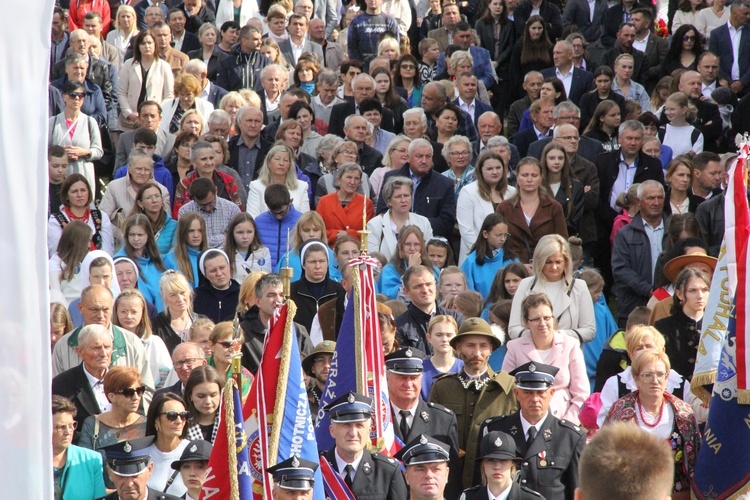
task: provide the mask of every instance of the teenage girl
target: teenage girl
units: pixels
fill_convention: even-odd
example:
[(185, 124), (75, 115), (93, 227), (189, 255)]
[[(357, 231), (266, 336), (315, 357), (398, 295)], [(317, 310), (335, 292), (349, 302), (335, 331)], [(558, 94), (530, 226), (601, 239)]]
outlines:
[(488, 296), (494, 279), (500, 270), (512, 262), (518, 262), (517, 258), (509, 253), (503, 248), (508, 236), (508, 225), (503, 217), (492, 212), (485, 219), (482, 225), (480, 233), (469, 254), (462, 264), (462, 270), (466, 276), (469, 289), (475, 290), (483, 296)]
[(180, 271), (185, 276), (193, 288), (197, 288), (199, 284), (198, 262), (200, 254), (208, 248), (208, 244), (205, 220), (198, 212), (186, 212), (178, 220), (177, 236), (174, 247), (164, 258), (165, 268)]
[(230, 258), (230, 269), (233, 279), (241, 284), (250, 272), (261, 271), (272, 272), (270, 250), (262, 244), (255, 221), (251, 215), (246, 212), (241, 212), (232, 219), (227, 228), (227, 236), (224, 247), (224, 251)]

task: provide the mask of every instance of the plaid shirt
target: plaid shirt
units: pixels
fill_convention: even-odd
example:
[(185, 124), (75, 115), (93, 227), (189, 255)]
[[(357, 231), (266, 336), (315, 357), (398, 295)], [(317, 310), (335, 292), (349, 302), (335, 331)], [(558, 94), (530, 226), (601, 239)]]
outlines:
[[(187, 439), (191, 440), (204, 440), (205, 438), (201, 430), (200, 425), (196, 422), (188, 427)], [(220, 412), (217, 411), (214, 423), (211, 437), (210, 442), (213, 444), (215, 441), (219, 427)]]
[(226, 230), (232, 218), (240, 212), (239, 206), (223, 198), (217, 196), (215, 208), (211, 212), (207, 212), (200, 208), (195, 201), (191, 201), (184, 205), (179, 210), (179, 217), (188, 212), (197, 212), (205, 219), (209, 246), (213, 248), (218, 248), (222, 247), (225, 241), (225, 236)]

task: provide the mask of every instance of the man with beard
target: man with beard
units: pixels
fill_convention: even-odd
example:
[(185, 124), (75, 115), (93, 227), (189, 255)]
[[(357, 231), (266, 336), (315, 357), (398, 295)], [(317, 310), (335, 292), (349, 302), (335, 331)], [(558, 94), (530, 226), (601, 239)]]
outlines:
[(457, 415), (458, 433), (458, 442), (460, 449), (465, 451), (463, 469), (463, 488), (473, 487), (474, 464), (479, 438), (480, 425), (485, 419), (498, 415), (506, 415), (517, 411), (517, 401), (513, 392), (514, 384), (513, 378), (505, 372), (495, 372), (489, 367), (488, 362), (491, 352), (500, 346), (501, 342), (487, 322), (480, 318), (468, 318), (461, 324), (458, 334), (449, 341), (452, 347), (457, 350), (464, 363), (463, 369), (457, 374), (446, 374), (437, 379), (433, 385), (429, 401), (441, 404), (452, 410)]
[(302, 360), (302, 368), (306, 375), (311, 378), (311, 382), (308, 386), (307, 393), (312, 418), (314, 425), (317, 420), (320, 402), (330, 370), (332, 358), (336, 348), (336, 342), (325, 340), (315, 346), (311, 353)]

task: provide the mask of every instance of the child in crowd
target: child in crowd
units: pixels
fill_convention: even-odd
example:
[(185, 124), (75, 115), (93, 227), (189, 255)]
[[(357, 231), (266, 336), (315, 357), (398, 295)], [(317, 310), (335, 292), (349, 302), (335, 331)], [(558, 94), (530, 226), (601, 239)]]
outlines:
[(587, 373), (589, 378), (592, 392), (595, 384), (597, 364), (603, 348), (609, 338), (617, 329), (617, 325), (607, 305), (606, 300), (603, 294), (603, 290), (605, 283), (601, 274), (594, 269), (590, 268), (585, 268), (578, 277), (585, 282), (591, 295), (594, 306), (596, 325), (596, 334), (593, 340), (585, 343), (581, 346), (583, 350)]
[(396, 326), (392, 315), (385, 312), (378, 312), (378, 318), (381, 329), (381, 338), (383, 346), (383, 354), (385, 356), (399, 349), (399, 344), (396, 338)]
[(67, 154), (64, 147), (57, 145), (52, 145), (48, 147), (48, 162), (49, 184), (48, 216), (54, 211), (58, 211), (62, 203), (60, 193), (62, 183), (65, 178), (68, 164)]
[(54, 350), (54, 346), (61, 337), (67, 333), (72, 331), (74, 327), (67, 309), (62, 303), (56, 302), (50, 303), (50, 338), (51, 346)]
[(632, 100), (627, 100), (625, 103), (625, 115), (622, 121), (631, 120), (637, 120), (642, 113), (642, 108), (639, 102)]
[(500, 299), (489, 309), (489, 322), (492, 327), (495, 334), (501, 341), (501, 346), (492, 353), (488, 361), (491, 368), (496, 372), (501, 370), (506, 352), (507, 332), (512, 304), (512, 299)]
[(140, 275), (138, 282), (138, 288), (146, 300), (155, 306), (159, 312), (163, 311), (164, 306), (159, 284), (162, 275), (166, 269), (158, 249), (149, 218), (144, 214), (136, 214), (128, 217), (125, 221), (123, 229), (124, 245), (113, 257), (127, 257), (137, 264)]
[(189, 341), (198, 344), (203, 350), (206, 358), (212, 356), (211, 342), (209, 340), (210, 335), (215, 326), (215, 323), (206, 317), (199, 317), (193, 321), (189, 331)]
[(448, 266), (441, 271), (438, 286), (438, 297), (440, 302), (444, 302), (456, 297), (459, 293), (468, 290), (466, 277), (462, 271), (456, 266)]
[(487, 294), (482, 313), (482, 318), (490, 323), (490, 311), (494, 303), (504, 299), (512, 300), (521, 281), (529, 275), (528, 269), (519, 262), (511, 262), (495, 275), (489, 293)]
[(354, 18), (348, 28), (347, 41), (349, 58), (359, 60), (366, 64), (373, 58), (377, 56), (378, 45), (383, 33), (390, 32), (397, 40), (399, 36), (398, 22), (390, 16), (382, 12), (382, 6), (383, 0), (367, 0), (366, 11), (359, 14)]
[(433, 383), (436, 378), (446, 373), (459, 373), (463, 366), (463, 361), (457, 358), (449, 341), (458, 334), (458, 326), (455, 319), (449, 315), (436, 315), (430, 321), (427, 328), (426, 340), (432, 346), (433, 354), (423, 360), (423, 368), (421, 396), (426, 402), (429, 398), (429, 394)]
[(360, 253), (360, 242), (352, 236), (346, 235), (337, 238), (334, 243), (333, 251), (336, 262), (334, 264), (339, 271), (343, 270), (350, 260), (359, 257)]
[(252, 216), (246, 212), (241, 212), (234, 217), (227, 227), (224, 251), (230, 258), (230, 271), (234, 280), (241, 284), (250, 272), (260, 271), (271, 272), (271, 258), (269, 249), (263, 245), (254, 220)]
[(258, 237), (265, 242), (269, 249), (272, 268), (276, 268), (281, 256), (287, 249), (287, 236), (292, 234), (298, 221), (302, 215), (293, 205), (288, 188), (281, 184), (274, 184), (265, 189), (264, 200), (268, 208), (267, 211), (257, 216), (255, 220)]
[(625, 329), (619, 329), (608, 339), (603, 348), (596, 367), (596, 380), (594, 388), (594, 392), (600, 392), (606, 382), (611, 376), (616, 375), (629, 366), (631, 361), (628, 355), (626, 346), (625, 337), (626, 332), (636, 326), (648, 324), (651, 313), (650, 308), (643, 306), (638, 306), (628, 316)]
[(610, 237), (610, 243), (613, 247), (615, 237), (617, 233), (621, 228), (630, 223), (635, 215), (639, 214), (639, 207), (637, 203), (637, 190), (640, 183), (634, 183), (629, 187), (627, 191), (619, 194), (616, 200), (616, 204), (622, 211), (614, 220)]
[(63, 295), (67, 304), (80, 297), (83, 287), (79, 277), (81, 263), (89, 252), (92, 230), (86, 223), (74, 220), (67, 224), (63, 230), (56, 251), (50, 258), (48, 262), (49, 276), (49, 285), (51, 290), (59, 292)]
[(418, 49), (421, 59), (419, 66), (419, 72), (422, 83), (428, 83), (435, 80), (437, 64), (440, 54), (440, 50), (437, 41), (431, 38), (425, 38), (419, 42)]
[(438, 237), (434, 237), (428, 241), (426, 251), (427, 249), (427, 254), (433, 266), (438, 272), (448, 266), (455, 266), (455, 260), (452, 249), (448, 242), (445, 238)]
[(201, 214), (194, 212), (189, 212), (180, 217), (178, 223), (177, 236), (174, 247), (169, 253), (164, 256), (164, 264), (167, 269), (178, 270), (184, 275), (193, 288), (197, 288), (199, 284), (198, 260), (201, 253), (209, 248), (205, 221)]
[(582, 247), (583, 243), (581, 239), (575, 236), (570, 236), (568, 240), (570, 250), (574, 279), (579, 277), (579, 275), (583, 270), (583, 249)]
[(669, 122), (658, 129), (658, 137), (662, 143), (671, 147), (674, 157), (691, 152), (696, 154), (703, 152), (704, 138), (700, 130), (691, 125), (690, 121), (696, 117), (697, 109), (693, 103), (689, 101), (687, 95), (681, 92), (676, 92), (668, 97), (663, 112)]
[(466, 318), (475, 317), (479, 317), (481, 310), (482, 297), (478, 292), (471, 290), (467, 290), (459, 293), (454, 297), (450, 298), (444, 303), (444, 307), (461, 313)]
[(484, 297), (489, 295), (494, 278), (500, 271), (510, 263), (519, 261), (514, 255), (507, 253), (503, 247), (508, 236), (509, 228), (504, 218), (497, 214), (491, 213), (485, 217), (480, 231), (475, 242), (461, 267), (466, 276), (467, 284), (469, 288), (478, 292)]

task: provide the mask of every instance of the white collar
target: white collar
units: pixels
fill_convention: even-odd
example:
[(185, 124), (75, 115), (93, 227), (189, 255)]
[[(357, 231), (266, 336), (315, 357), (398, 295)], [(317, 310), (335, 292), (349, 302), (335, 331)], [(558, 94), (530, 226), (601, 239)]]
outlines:
[[(334, 454), (336, 461), (338, 471), (340, 475), (345, 474), (345, 466), (350, 462), (346, 462), (338, 453), (337, 449), (334, 448)], [(351, 464), (354, 469), (354, 473), (356, 477), (356, 474), (360, 463), (361, 463), (363, 456), (363, 451), (359, 455)]]
[[(488, 485), (487, 488), (488, 500), (507, 500), (510, 494), (513, 485), (513, 481), (510, 482), (506, 489), (501, 492), (498, 496), (493, 496)], [(594, 0), (588, 0), (591, 1), (596, 1)]]
[(87, 379), (89, 383), (92, 388), (97, 384), (103, 382), (103, 377), (101, 380), (97, 378), (93, 375), (86, 369), (85, 364), (82, 363), (82, 367)]
[(528, 429), (531, 427), (535, 427), (537, 435), (538, 434), (543, 424), (549, 415), (549, 410), (547, 411), (537, 424), (533, 425), (524, 418), (522, 412), (519, 410), (518, 414), (522, 425), (524, 440), (528, 438)]

